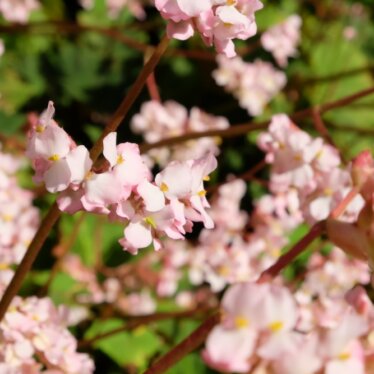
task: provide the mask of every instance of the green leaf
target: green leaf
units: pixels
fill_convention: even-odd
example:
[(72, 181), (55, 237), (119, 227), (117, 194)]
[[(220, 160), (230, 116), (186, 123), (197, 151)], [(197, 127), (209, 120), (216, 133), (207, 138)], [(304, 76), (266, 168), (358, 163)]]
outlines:
[(69, 304), (71, 301), (71, 297), (76, 289), (78, 285), (76, 281), (71, 277), (68, 274), (60, 272), (54, 278), (50, 285), (48, 293), (49, 295), (56, 305), (63, 304)]
[[(162, 343), (156, 335), (145, 327), (141, 327), (131, 332), (122, 332), (106, 338), (97, 341), (94, 345), (95, 348), (101, 350), (120, 366), (129, 365), (133, 365), (139, 368), (144, 369), (147, 365), (149, 359), (159, 350)], [(118, 319), (109, 319), (104, 321), (95, 321), (85, 334), (85, 338), (88, 339), (120, 327), (124, 326), (123, 321)]]

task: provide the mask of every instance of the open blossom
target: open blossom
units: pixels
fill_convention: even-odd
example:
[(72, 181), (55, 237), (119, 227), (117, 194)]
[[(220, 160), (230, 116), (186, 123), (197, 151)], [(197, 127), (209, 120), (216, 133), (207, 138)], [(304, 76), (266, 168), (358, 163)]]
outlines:
[(50, 192), (57, 192), (65, 190), (70, 185), (77, 185), (82, 181), (92, 165), (87, 149), (83, 146), (77, 146), (64, 130), (52, 119), (54, 114), (54, 107), (52, 102), (49, 102), (48, 108), (41, 116), (38, 123), (37, 122), (30, 131), (26, 155), (33, 161), (33, 165), (36, 171), (35, 182), (44, 182), (47, 190)]
[(212, 228), (214, 225), (206, 210), (209, 206), (203, 184), (217, 165), (215, 157), (210, 153), (198, 159), (171, 163), (152, 180), (152, 175), (140, 154), (138, 145), (133, 143), (122, 143), (117, 145), (117, 134), (112, 132), (103, 139), (103, 154), (108, 164), (108, 169), (100, 173), (90, 171), (92, 164), (88, 151), (84, 146), (78, 146), (52, 118), (54, 113), (53, 103), (50, 102), (47, 109), (30, 131), (27, 152), (33, 163), (37, 180), (45, 183), (47, 189), (51, 192), (63, 192), (58, 199), (59, 209), (71, 213), (81, 210), (108, 215), (114, 220), (119, 220), (125, 224), (124, 235), (120, 242), (124, 249), (134, 254), (140, 249), (152, 245), (157, 251), (161, 246), (160, 237), (166, 236), (175, 239), (183, 239), (186, 232), (190, 232), (194, 222), (203, 222), (206, 228)]
[(272, 27), (262, 34), (261, 38), (261, 42), (264, 49), (272, 53), (275, 59), (280, 66), (283, 67), (287, 66), (289, 56), (290, 57), (295, 57), (298, 53), (296, 48), (300, 40), (300, 30), (302, 22), (301, 18), (297, 15), (292, 15), (283, 22)]
[(199, 32), (206, 45), (214, 45), (218, 53), (223, 53), (228, 57), (233, 57), (236, 55), (233, 40), (234, 38), (245, 40), (255, 35), (257, 31), (257, 26), (255, 22), (255, 12), (263, 7), (262, 3), (258, 0), (235, 0), (231, 1), (221, 0), (155, 0), (155, 5), (162, 15), (168, 22), (167, 28), (168, 36), (181, 40), (185, 40), (193, 36), (195, 30)]
[[(219, 129), (225, 129), (229, 127), (229, 123), (226, 118), (209, 115), (196, 107), (193, 107), (188, 115), (186, 108), (177, 102), (171, 101), (167, 101), (163, 104), (156, 101), (150, 101), (143, 104), (140, 112), (133, 117), (131, 123), (131, 127), (134, 132), (142, 134), (148, 143), (153, 143), (171, 137), (195, 132)], [(219, 155), (219, 149), (217, 144), (219, 140), (215, 138), (204, 137), (195, 140), (191, 140), (183, 144), (170, 147), (166, 147), (150, 150), (147, 155), (153, 161), (164, 167), (169, 162), (175, 160), (183, 161), (202, 157), (209, 153)]]
[(262, 114), (265, 107), (280, 90), (286, 85), (286, 75), (282, 72), (275, 69), (270, 63), (259, 60), (250, 63), (244, 62), (239, 56), (233, 59), (229, 59), (224, 56), (217, 56), (218, 69), (213, 72), (213, 76), (217, 84), (222, 86), (238, 100), (240, 106), (248, 111), (252, 116), (256, 116)]
[(30, 12), (40, 7), (39, 1), (35, 0), (0, 0), (0, 11), (5, 19), (11, 22), (27, 23)]
[[(204, 360), (210, 365), (220, 370), (247, 373), (251, 368), (251, 357), (257, 349), (259, 355), (267, 359), (274, 359), (281, 352), (280, 347), (290, 341), (289, 332), (296, 325), (297, 313), (296, 303), (287, 289), (280, 286), (264, 284), (258, 285), (251, 283), (242, 283), (230, 287), (226, 292), (222, 300), (223, 316), (223, 321), (213, 329), (208, 338), (206, 348), (203, 354)], [(263, 344), (258, 345), (262, 339)]]

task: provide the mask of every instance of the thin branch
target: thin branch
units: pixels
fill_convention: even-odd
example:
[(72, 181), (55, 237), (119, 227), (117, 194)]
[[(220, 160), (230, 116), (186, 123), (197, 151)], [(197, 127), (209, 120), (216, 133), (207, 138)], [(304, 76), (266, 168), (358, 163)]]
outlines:
[[(10, 283), (6, 289), (0, 302), (0, 321), (2, 320), (13, 298), (18, 292), (27, 274), (31, 268), (37, 256), (54, 225), (57, 221), (61, 214), (55, 201), (46, 216), (43, 220), (28, 249), (17, 269)], [(89, 153), (94, 163), (98, 158), (102, 151), (103, 147), (102, 141), (107, 134), (117, 129), (127, 114), (131, 106), (138, 96), (145, 84), (148, 77), (154, 70), (163, 54), (166, 50), (169, 42), (167, 37), (165, 36), (154, 51), (153, 55), (144, 66), (135, 82), (132, 86), (120, 105), (106, 126), (101, 136), (94, 145)]]
[(129, 322), (125, 325), (117, 328), (95, 336), (92, 338), (79, 342), (78, 347), (81, 348), (91, 346), (98, 341), (109, 337), (125, 331), (130, 331), (135, 329), (140, 326), (164, 320), (171, 319), (196, 318), (198, 318), (205, 314), (208, 310), (207, 308), (198, 308), (192, 310), (172, 312), (163, 312), (155, 313), (150, 315), (135, 317), (130, 317)]
[[(25, 24), (12, 23), (7, 25), (0, 25), (0, 34), (2, 33), (11, 34), (28, 32), (41, 34), (42, 33), (49, 34), (57, 29), (59, 33), (72, 34), (79, 34), (85, 32), (94, 32), (106, 36), (140, 52), (145, 53), (151, 49), (153, 49), (153, 47), (139, 41), (128, 36), (122, 32), (127, 30), (116, 27), (105, 28), (100, 26), (86, 25), (64, 21), (48, 21), (46, 22), (37, 22)], [(175, 48), (169, 48), (167, 55), (170, 56), (179, 56), (198, 60), (215, 62), (216, 57), (215, 52), (206, 49), (187, 50)], [(243, 48), (243, 52), (247, 52), (248, 48)]]
[(252, 168), (245, 172), (239, 175), (235, 176), (234, 176), (228, 180), (218, 184), (210, 186), (207, 189), (207, 193), (212, 194), (213, 194), (222, 186), (231, 182), (235, 180), (240, 179), (247, 181), (254, 179), (255, 175), (267, 165), (266, 161), (265, 160), (261, 160), (261, 161), (252, 167)]
[(331, 82), (361, 74), (369, 72), (374, 72), (374, 65), (367, 65), (369, 66), (365, 66), (333, 74), (326, 76), (315, 77), (303, 79), (300, 79), (298, 83), (302, 85), (312, 85)]
[[(212, 130), (200, 132), (191, 132), (179, 136), (167, 138), (154, 143), (144, 143), (140, 146), (141, 152), (146, 152), (152, 149), (167, 146), (169, 146), (187, 141), (192, 139), (196, 139), (204, 137), (212, 137), (217, 136), (223, 138), (227, 138), (234, 137), (245, 134), (249, 132), (264, 129), (268, 126), (269, 121), (258, 123), (249, 123), (230, 126), (228, 129), (218, 130)], [(374, 93), (374, 87), (369, 88), (361, 91), (338, 100), (319, 106), (319, 113), (322, 114), (333, 109), (343, 107), (355, 101)], [(315, 109), (315, 107), (311, 107), (297, 112), (290, 116), (291, 119), (295, 121), (312, 116)]]
[[(270, 280), (276, 276), (288, 265), (307, 248), (310, 243), (319, 236), (325, 231), (326, 221), (324, 220), (314, 224), (307, 234), (298, 242), (286, 253), (279, 258), (276, 263), (263, 272), (260, 277), (258, 281), (259, 283), (266, 282)], [(334, 209), (330, 212), (329, 217), (336, 219), (343, 213), (349, 204), (357, 195), (359, 191), (357, 187), (353, 187), (352, 189)]]
[(216, 324), (220, 322), (221, 317), (220, 313), (215, 313), (209, 317), (195, 330), (187, 337), (166, 354), (160, 358), (149, 368), (143, 374), (159, 374), (163, 373), (174, 365), (187, 355), (199, 347), (205, 340), (209, 334)]
[(259, 278), (258, 283), (268, 282), (269, 281), (276, 276), (288, 265), (307, 248), (309, 244), (322, 234), (325, 228), (325, 221), (322, 221), (315, 224), (303, 238), (293, 246), (291, 250), (290, 250), (279, 258), (276, 263), (263, 272)]

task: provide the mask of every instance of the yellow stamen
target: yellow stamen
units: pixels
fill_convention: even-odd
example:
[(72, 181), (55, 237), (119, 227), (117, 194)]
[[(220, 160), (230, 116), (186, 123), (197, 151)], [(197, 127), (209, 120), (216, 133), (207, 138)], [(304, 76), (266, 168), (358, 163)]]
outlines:
[(153, 217), (147, 216), (149, 217), (145, 217), (144, 220), (147, 224), (149, 224), (152, 228), (156, 229), (156, 223)]
[(13, 216), (9, 214), (4, 214), (2, 217), (2, 218), (5, 222), (9, 222), (13, 220)]
[(92, 171), (88, 171), (85, 177), (85, 180), (89, 180), (93, 177), (94, 173)]
[(203, 179), (203, 181), (210, 181), (210, 177), (209, 176), (205, 176)]
[(0, 263), (0, 270), (5, 270), (9, 269), (9, 268), (8, 264), (2, 263)]
[(168, 192), (169, 190), (168, 186), (164, 183), (162, 183), (160, 187), (161, 191), (164, 192)]
[(36, 131), (37, 133), (41, 133), (44, 132), (45, 128), (41, 125), (40, 124), (36, 126)]
[(226, 0), (227, 5), (230, 5), (228, 6), (233, 5), (236, 3), (236, 0)]
[(333, 189), (329, 188), (327, 188), (324, 190), (324, 194), (327, 196), (332, 196), (334, 192)]
[(338, 357), (339, 359), (344, 361), (349, 359), (351, 355), (349, 354), (351, 353), (344, 352), (346, 353), (342, 353), (338, 355)]
[(218, 271), (219, 275), (226, 276), (228, 276), (230, 272), (229, 268), (226, 266), (223, 265), (219, 267)]
[(56, 154), (54, 154), (48, 158), (48, 160), (53, 161), (57, 161), (61, 158)]
[(121, 156), (123, 155), (118, 155), (117, 160), (117, 164), (121, 164), (125, 161), (123, 157)]
[(235, 327), (239, 329), (242, 328), (247, 328), (249, 326), (249, 322), (247, 318), (243, 316), (237, 316), (234, 321)]
[(284, 326), (283, 322), (279, 321), (274, 321), (276, 322), (273, 322), (268, 326), (269, 328), (272, 332), (276, 332), (280, 331), (283, 327)]
[(198, 192), (198, 194), (201, 198), (202, 197), (206, 196), (207, 192), (206, 190), (202, 190)]

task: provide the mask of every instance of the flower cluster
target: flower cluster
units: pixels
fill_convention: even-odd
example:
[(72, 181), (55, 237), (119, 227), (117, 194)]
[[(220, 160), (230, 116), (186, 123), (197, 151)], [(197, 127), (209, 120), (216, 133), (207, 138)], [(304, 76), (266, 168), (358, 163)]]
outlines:
[(297, 50), (296, 48), (300, 40), (300, 30), (302, 21), (299, 15), (292, 15), (285, 20), (285, 21), (270, 28), (263, 33), (261, 37), (261, 42), (264, 49), (271, 52), (278, 64), (282, 67), (286, 67), (288, 63), (288, 58), (297, 56)]
[(365, 346), (368, 342), (368, 333), (373, 325), (373, 307), (363, 289), (357, 289), (347, 294), (347, 300), (342, 309), (336, 310), (329, 322), (324, 318), (307, 329), (302, 323), (303, 319), (296, 300), (285, 286), (277, 284), (272, 285), (266, 284), (242, 283), (230, 287), (226, 292), (222, 301), (223, 318), (221, 323), (213, 329), (207, 340), (203, 357), (209, 365), (222, 371), (246, 373), (254, 367), (279, 374), (314, 374), (323, 369), (325, 374), (340, 373), (365, 373), (365, 364), (369, 365), (372, 360), (370, 356), (371, 348)]
[(33, 196), (31, 192), (20, 187), (16, 177), (16, 173), (22, 165), (22, 160), (10, 154), (0, 152), (0, 263), (3, 267), (19, 263), (23, 257), (29, 244), (35, 233), (39, 223), (39, 212), (32, 204)]
[(87, 354), (77, 353), (77, 341), (67, 328), (67, 310), (61, 307), (57, 309), (48, 298), (39, 299), (35, 297), (24, 298), (15, 297), (9, 309), (0, 325), (0, 372), (12, 374), (25, 373), (44, 373), (91, 374), (94, 370), (94, 364)]
[(100, 173), (91, 171), (92, 163), (87, 149), (83, 146), (78, 146), (52, 118), (54, 113), (53, 103), (50, 102), (48, 108), (33, 126), (29, 135), (27, 154), (33, 162), (36, 173), (35, 181), (44, 182), (48, 192), (63, 192), (58, 199), (59, 209), (71, 213), (81, 210), (108, 215), (111, 219), (125, 222), (124, 237), (120, 241), (124, 249), (134, 254), (140, 249), (153, 245), (156, 250), (162, 247), (160, 238), (164, 236), (174, 239), (183, 239), (186, 232), (191, 231), (194, 222), (203, 222), (206, 228), (213, 228), (213, 222), (205, 209), (209, 207), (203, 182), (216, 167), (217, 163), (215, 158), (211, 153), (199, 159), (180, 162), (176, 161), (172, 162), (151, 181), (151, 173), (141, 157), (138, 145), (131, 143), (116, 144), (117, 133), (109, 133), (103, 141), (103, 153), (108, 166), (107, 170)]
[[(353, 186), (352, 179), (347, 169), (342, 166), (338, 151), (330, 145), (325, 143), (322, 138), (313, 138), (307, 133), (301, 130), (285, 115), (280, 114), (273, 117), (267, 132), (261, 134), (258, 140), (259, 147), (266, 152), (266, 161), (272, 165), (272, 171), (270, 181), (270, 188), (273, 193), (283, 193), (292, 189), (296, 189), (300, 207), (306, 220), (312, 223), (327, 218), (330, 213), (347, 194)], [(358, 196), (349, 206), (345, 214), (346, 219), (351, 220), (355, 218), (363, 205), (362, 197)]]
[(6, 20), (12, 22), (25, 23), (28, 21), (30, 13), (34, 10), (39, 8), (40, 4), (37, 0), (2, 0), (0, 3), (0, 11)]
[[(229, 127), (229, 123), (226, 118), (212, 116), (195, 107), (191, 109), (189, 114), (184, 106), (174, 101), (168, 101), (163, 104), (156, 101), (150, 101), (143, 104), (139, 113), (132, 118), (131, 127), (134, 132), (142, 134), (147, 143), (153, 143), (170, 137), (182, 135), (191, 132), (198, 132), (219, 129), (225, 129)], [(169, 161), (174, 160), (184, 161), (191, 159), (199, 158), (211, 153), (215, 155), (219, 155), (219, 149), (217, 145), (219, 139), (206, 137), (190, 141), (180, 145), (155, 149), (148, 152), (148, 163), (152, 165), (154, 161), (161, 166), (165, 166)]]
[(155, 5), (164, 19), (168, 20), (167, 30), (168, 36), (181, 40), (185, 40), (193, 36), (195, 30), (199, 32), (206, 45), (214, 45), (218, 53), (223, 53), (228, 57), (234, 57), (236, 54), (233, 39), (238, 39), (245, 40), (255, 35), (257, 31), (257, 26), (255, 22), (255, 12), (263, 7), (262, 3), (258, 0), (195, 0), (155, 0)]
[(274, 68), (270, 63), (259, 60), (250, 63), (244, 62), (239, 56), (233, 59), (229, 59), (224, 56), (217, 56), (218, 69), (213, 72), (213, 76), (217, 84), (224, 87), (228, 92), (232, 93), (239, 102), (240, 106), (248, 111), (253, 117), (262, 114), (265, 107), (272, 99), (276, 95), (279, 93), (286, 83), (286, 75), (282, 72)]

